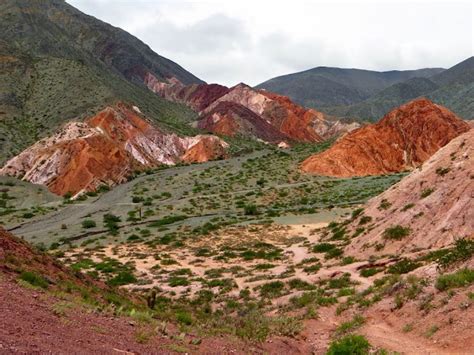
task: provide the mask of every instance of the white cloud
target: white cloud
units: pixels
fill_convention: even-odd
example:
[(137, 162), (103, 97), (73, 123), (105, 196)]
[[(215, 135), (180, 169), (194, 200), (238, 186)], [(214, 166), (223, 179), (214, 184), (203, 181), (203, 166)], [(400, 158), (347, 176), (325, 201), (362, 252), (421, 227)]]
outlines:
[(74, 6), (87, 13), (128, 31), (148, 44), (158, 53), (175, 61), (203, 80), (231, 85), (242, 82), (254, 85), (275, 76), (319, 66), (353, 67), (377, 70), (412, 69), (423, 67), (449, 67), (473, 54), (473, 6), (471, 1), (451, 1), (435, 2), (427, 0), (403, 1), (313, 1), (297, 0), (287, 1), (227, 0), (188, 1), (112, 0), (67, 0)]

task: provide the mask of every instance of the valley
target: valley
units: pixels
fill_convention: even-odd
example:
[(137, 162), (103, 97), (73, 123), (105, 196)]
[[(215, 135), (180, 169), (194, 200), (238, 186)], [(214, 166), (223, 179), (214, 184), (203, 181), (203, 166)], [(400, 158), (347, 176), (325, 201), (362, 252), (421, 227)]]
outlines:
[[(403, 13), (416, 14), (416, 27), (410, 17), (389, 15), (381, 27), (374, 26), (373, 9), (383, 19), (382, 5), (373, 3), (369, 12), (361, 1), (342, 22), (339, 9), (322, 39), (317, 37), (328, 5), (317, 2), (274, 4), (260, 12), (257, 2), (240, 13), (224, 2), (214, 9), (201, 2), (156, 2), (57, 0), (2, 0), (0, 7), (0, 275), (0, 354), (324, 354), (328, 355), (473, 354), (474, 344), (474, 137), (474, 57), (449, 50), (461, 46), (463, 36), (450, 36), (450, 45), (432, 24), (443, 23), (443, 33), (463, 28), (458, 16), (426, 21), (440, 5), (425, 7), (422, 13), (404, 3)], [(335, 63), (358, 63), (365, 56), (364, 69), (321, 66), (332, 57)], [(177, 57), (195, 73), (154, 51)], [(334, 36), (336, 19), (344, 37)], [(90, 16), (70, 4), (94, 10)], [(360, 34), (354, 43), (349, 43), (353, 33)], [(113, 18), (113, 25), (98, 19)], [(449, 3), (446, 14), (457, 6)]]

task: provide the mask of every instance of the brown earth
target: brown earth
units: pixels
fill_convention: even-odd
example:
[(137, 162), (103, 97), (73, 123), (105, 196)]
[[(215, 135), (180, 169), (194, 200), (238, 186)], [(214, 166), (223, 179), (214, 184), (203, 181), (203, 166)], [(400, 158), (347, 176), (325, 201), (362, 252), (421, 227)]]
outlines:
[(302, 163), (301, 169), (306, 172), (321, 175), (340, 177), (348, 177), (383, 174), (403, 171), (418, 166), (451, 140), (460, 134), (469, 130), (470, 126), (444, 107), (435, 104), (425, 98), (421, 98), (410, 102), (390, 112), (378, 123), (361, 128), (346, 135), (329, 149), (319, 154), (311, 156)]
[[(363, 213), (364, 217), (359, 217), (350, 227), (354, 230), (360, 227), (360, 218), (372, 217), (371, 221), (367, 226), (367, 232), (354, 239), (346, 249), (349, 254), (360, 256), (374, 255), (392, 253), (405, 253), (418, 249), (441, 248), (450, 245), (457, 239), (464, 237), (474, 238), (474, 131), (472, 129), (453, 140), (437, 152), (427, 161), (422, 165), (389, 189), (368, 202)], [(411, 229), (409, 235), (399, 240), (387, 240), (384, 236), (385, 230), (396, 225)]]
[(170, 165), (183, 161), (190, 163), (206, 161), (224, 157), (227, 144), (215, 136), (180, 137), (174, 134), (166, 134), (153, 126), (139, 112), (138, 108), (130, 108), (124, 104), (120, 103), (113, 107), (109, 107), (83, 122), (71, 122), (54, 135), (38, 142), (7, 162), (0, 171), (0, 175), (11, 175), (34, 183), (46, 185), (53, 192), (62, 196), (68, 192), (74, 195), (95, 189), (102, 184), (110, 186), (124, 182), (135, 171), (163, 164)]

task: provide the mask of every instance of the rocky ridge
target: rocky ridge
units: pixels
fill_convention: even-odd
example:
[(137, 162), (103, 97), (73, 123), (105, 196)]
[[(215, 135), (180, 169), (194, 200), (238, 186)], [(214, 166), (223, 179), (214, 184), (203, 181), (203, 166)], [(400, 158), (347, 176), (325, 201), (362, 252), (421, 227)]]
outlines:
[(0, 175), (14, 176), (33, 183), (46, 185), (52, 192), (62, 195), (69, 193), (74, 195), (93, 190), (103, 184), (110, 186), (124, 182), (134, 171), (158, 166), (162, 164), (171, 165), (181, 162), (191, 163), (205, 161), (224, 157), (227, 143), (214, 136), (200, 135), (193, 137), (180, 137), (175, 134), (167, 134), (151, 125), (139, 112), (138, 108), (131, 108), (119, 102), (115, 107), (108, 107), (84, 122), (70, 122), (55, 134), (36, 143), (6, 163), (0, 171)]
[(469, 130), (470, 126), (447, 109), (424, 98), (420, 98), (403, 105), (387, 114), (380, 122), (360, 128), (346, 135), (329, 149), (319, 154), (313, 155), (304, 161), (301, 166), (303, 171), (314, 174), (339, 177), (347, 177), (384, 174), (398, 172), (411, 169), (421, 164), (452, 139)]
[(242, 83), (230, 88), (215, 84), (200, 84), (184, 85), (175, 78), (170, 78), (167, 83), (162, 82), (149, 73), (145, 79), (145, 85), (151, 90), (167, 100), (182, 103), (199, 113), (200, 117), (197, 123), (198, 127), (210, 132), (230, 136), (242, 135), (254, 137), (270, 143), (289, 142), (293, 141), (304, 142), (319, 142), (347, 132), (360, 126), (355, 123), (349, 124), (343, 123), (325, 115), (313, 109), (307, 109), (295, 104), (287, 97), (262, 90), (256, 90)]

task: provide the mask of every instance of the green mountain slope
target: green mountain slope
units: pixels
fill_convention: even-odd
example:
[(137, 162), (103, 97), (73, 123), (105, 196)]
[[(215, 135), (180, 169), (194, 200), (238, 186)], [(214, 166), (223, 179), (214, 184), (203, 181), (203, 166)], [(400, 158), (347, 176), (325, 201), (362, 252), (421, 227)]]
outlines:
[(271, 79), (257, 86), (257, 87), (288, 96), (297, 103), (309, 107), (320, 108), (326, 106), (351, 105), (362, 101), (392, 85), (416, 77), (422, 77), (426, 78), (443, 71), (441, 68), (437, 68), (403, 71), (391, 71), (383, 72), (355, 69), (347, 69), (324, 67), (319, 67), (298, 73), (286, 75)]
[(324, 109), (334, 115), (346, 117), (353, 117), (368, 121), (375, 121), (391, 110), (414, 98), (421, 96), (428, 92), (432, 92), (438, 88), (438, 85), (426, 78), (413, 78), (403, 82), (395, 84), (383, 90), (364, 101), (350, 106), (345, 106)]
[(108, 105), (120, 100), (135, 104), (149, 117), (154, 119), (163, 129), (185, 134), (194, 132), (187, 123), (195, 119), (195, 114), (186, 107), (163, 100), (144, 87), (143, 76), (149, 71), (158, 78), (174, 76), (186, 83), (202, 82), (175, 63), (152, 52), (150, 48), (129, 34), (84, 14), (60, 0), (3, 0), (0, 4), (0, 77), (0, 164), (32, 143), (54, 131), (59, 125), (72, 119), (85, 117)]
[(393, 85), (381, 91), (367, 99), (359, 103), (353, 105), (329, 107), (322, 107), (321, 110), (327, 113), (343, 117), (371, 121), (375, 121), (381, 118), (392, 109), (420, 96), (425, 96), (437, 103), (447, 107), (461, 117), (465, 119), (474, 119), (474, 57), (472, 57), (448, 69), (429, 78), (415, 78), (399, 83)]

